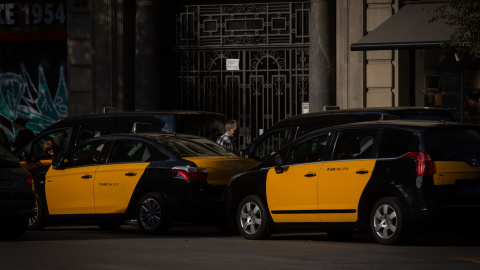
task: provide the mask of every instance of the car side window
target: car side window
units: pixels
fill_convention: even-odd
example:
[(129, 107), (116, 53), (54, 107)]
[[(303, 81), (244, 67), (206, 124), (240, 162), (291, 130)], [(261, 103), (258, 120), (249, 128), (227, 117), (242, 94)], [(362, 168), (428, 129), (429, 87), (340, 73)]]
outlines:
[(375, 130), (346, 130), (344, 131), (340, 131), (336, 141), (335, 146), (333, 153), (332, 160), (360, 159), (370, 159), (376, 157), (375, 148), (376, 143), (377, 131)]
[(270, 156), (270, 154), (279, 150), (286, 144), (290, 129), (283, 129), (272, 133), (267, 136), (257, 143), (251, 157), (255, 159), (260, 160), (264, 159)]
[(303, 142), (296, 145), (291, 148), (284, 162), (285, 165), (290, 165), (306, 163), (317, 162), (322, 160), (322, 157), (327, 145), (327, 143), (329, 136), (329, 132)]
[(111, 151), (110, 152), (108, 160), (107, 158), (107, 163), (135, 162), (145, 162), (150, 161), (151, 157), (149, 150), (145, 143), (140, 141), (132, 140), (116, 140)]
[(419, 143), (418, 136), (411, 132), (408, 131), (385, 129), (382, 134), (382, 137), (379, 149), (378, 158), (394, 158), (399, 157), (407, 153), (412, 152), (419, 151), (418, 147)]
[(67, 146), (67, 141), (69, 137), (70, 132), (71, 128), (66, 128), (64, 129), (56, 130), (43, 135), (32, 143), (29, 153), (29, 156), (32, 161), (35, 161), (51, 159), (53, 158), (47, 154), (45, 150), (48, 141), (51, 141), (48, 143), (55, 145), (56, 152), (55, 154), (57, 157), (62, 155), (65, 151)]
[(91, 138), (93, 138), (101, 136), (106, 135), (107, 132), (105, 127), (97, 124), (98, 125), (83, 125), (80, 127), (79, 134), (77, 140), (77, 144), (79, 144)]
[(64, 160), (68, 167), (85, 166), (99, 164), (101, 154), (105, 143), (102, 139), (102, 141), (95, 141), (86, 144), (77, 149), (68, 156)]

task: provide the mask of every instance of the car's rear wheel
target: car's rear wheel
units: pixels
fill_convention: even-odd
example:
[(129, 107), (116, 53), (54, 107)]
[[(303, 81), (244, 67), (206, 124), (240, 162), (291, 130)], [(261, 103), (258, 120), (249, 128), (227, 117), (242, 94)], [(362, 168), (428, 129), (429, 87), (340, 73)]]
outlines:
[(144, 232), (148, 234), (156, 234), (165, 233), (168, 229), (170, 225), (170, 221), (165, 201), (159, 193), (148, 193), (141, 198), (137, 206), (137, 223), (140, 229)]
[(43, 199), (39, 196), (36, 201), (35, 211), (35, 215), (28, 220), (28, 230), (41, 230), (45, 228), (47, 221), (46, 222), (45, 205)]
[(402, 243), (406, 237), (406, 219), (403, 207), (398, 199), (393, 197), (385, 197), (376, 202), (373, 207), (371, 212), (370, 219), (371, 220), (370, 225), (371, 231), (374, 238), (378, 243), (386, 245), (394, 245)]
[(271, 226), (268, 211), (260, 197), (256, 195), (248, 196), (241, 201), (237, 210), (237, 226), (239, 231), (244, 238), (252, 240), (257, 240), (264, 239), (270, 236), (271, 232)]
[(0, 225), (0, 238), (2, 238), (5, 240), (13, 240), (19, 238), (24, 235), (28, 228), (28, 224), (29, 224), (28, 218), (14, 218), (6, 221), (2, 221)]

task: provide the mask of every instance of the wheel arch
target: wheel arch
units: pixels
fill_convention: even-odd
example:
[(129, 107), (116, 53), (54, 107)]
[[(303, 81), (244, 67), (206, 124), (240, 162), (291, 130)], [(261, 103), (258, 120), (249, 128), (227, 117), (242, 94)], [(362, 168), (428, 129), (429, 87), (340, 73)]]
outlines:
[(266, 177), (268, 170), (260, 170), (258, 171), (248, 172), (235, 177), (227, 188), (226, 195), (226, 213), (227, 223), (229, 227), (236, 227), (236, 221), (235, 219), (238, 206), (243, 199), (248, 196), (252, 195), (256, 195), (260, 197), (264, 202), (268, 210), (268, 206), (266, 196)]
[(394, 197), (398, 199), (402, 205), (405, 216), (408, 222), (408, 216), (406, 212), (408, 208), (407, 207), (407, 202), (403, 194), (399, 189), (388, 186), (384, 186), (382, 185), (363, 193), (360, 200), (359, 204), (358, 213), (358, 222), (360, 229), (364, 230), (368, 230), (369, 226), (370, 219), (370, 215), (373, 205), (379, 200), (386, 197)]
[(150, 170), (146, 170), (138, 182), (130, 198), (125, 214), (127, 218), (135, 218), (137, 205), (140, 199), (145, 195), (149, 193), (156, 193), (164, 199), (168, 208), (169, 206), (168, 197), (165, 191), (162, 187), (163, 181), (154, 175), (156, 174)]

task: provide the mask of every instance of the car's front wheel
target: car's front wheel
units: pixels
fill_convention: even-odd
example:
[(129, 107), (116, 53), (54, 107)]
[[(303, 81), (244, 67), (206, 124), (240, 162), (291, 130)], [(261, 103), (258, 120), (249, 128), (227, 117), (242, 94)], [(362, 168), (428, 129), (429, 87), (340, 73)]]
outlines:
[(245, 239), (256, 240), (264, 239), (270, 236), (271, 232), (271, 226), (268, 211), (260, 197), (256, 195), (252, 195), (244, 198), (239, 205), (237, 211), (237, 226), (239, 231)]
[(170, 225), (170, 221), (165, 201), (159, 193), (148, 193), (141, 198), (137, 206), (137, 223), (140, 229), (144, 232), (148, 234), (158, 234), (163, 233), (167, 231)]
[(373, 206), (370, 217), (370, 226), (373, 237), (378, 243), (386, 245), (393, 245), (400, 244), (406, 237), (406, 219), (403, 207), (398, 199), (394, 197), (386, 197), (377, 201)]

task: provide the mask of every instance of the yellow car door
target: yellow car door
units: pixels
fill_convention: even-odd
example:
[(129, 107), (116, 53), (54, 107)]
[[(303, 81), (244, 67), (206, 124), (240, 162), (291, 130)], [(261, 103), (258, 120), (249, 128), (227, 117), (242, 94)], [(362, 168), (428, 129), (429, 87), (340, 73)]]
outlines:
[(275, 222), (319, 222), (320, 220), (317, 211), (317, 183), (319, 173), (322, 163), (311, 163), (284, 167), (282, 173), (277, 173), (274, 168), (269, 170), (267, 176), (266, 186), (268, 206), (272, 217)]
[(141, 141), (133, 139), (122, 139), (115, 140), (105, 164), (100, 166), (97, 170), (94, 183), (95, 205), (96, 214), (113, 213), (125, 213), (133, 192), (144, 172), (150, 162), (146, 161), (150, 159), (150, 153), (146, 144)]
[(322, 222), (355, 222), (358, 218), (358, 207), (361, 195), (371, 176), (375, 165), (375, 146), (377, 135), (377, 130), (347, 130), (339, 133), (332, 156), (333, 161), (326, 162), (321, 169), (318, 185), (318, 208)]
[(48, 210), (51, 215), (70, 214), (95, 214), (93, 185), (95, 176), (95, 171), (98, 165), (94, 166), (89, 166), (73, 168), (69, 168), (56, 170), (51, 167), (46, 174), (45, 189)]
[(286, 165), (273, 168), (268, 171), (266, 183), (266, 193), (268, 206), (272, 217), (275, 222), (320, 222), (320, 217), (318, 214), (318, 202), (317, 195), (319, 174), (323, 165), (322, 157), (326, 147), (330, 134), (326, 133), (299, 142), (286, 151), (278, 155), (282, 159), (281, 163)]
[(138, 182), (149, 163), (121, 163), (117, 164), (109, 164), (100, 166), (97, 170), (94, 182), (95, 206), (96, 213), (125, 213), (127, 207), (134, 190)]
[(321, 170), (318, 185), (318, 207), (321, 218), (323, 222), (356, 222), (358, 215), (358, 204), (362, 193), (371, 176), (375, 164), (375, 160), (355, 160), (353, 161), (341, 161), (325, 163)]
[(60, 167), (51, 166), (45, 177), (45, 191), (48, 210), (51, 215), (74, 214), (91, 214), (95, 213), (94, 200), (94, 182), (96, 170), (99, 166), (100, 158), (105, 142), (104, 140), (98, 140), (86, 144), (80, 147), (64, 158)]

